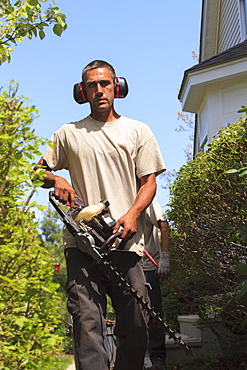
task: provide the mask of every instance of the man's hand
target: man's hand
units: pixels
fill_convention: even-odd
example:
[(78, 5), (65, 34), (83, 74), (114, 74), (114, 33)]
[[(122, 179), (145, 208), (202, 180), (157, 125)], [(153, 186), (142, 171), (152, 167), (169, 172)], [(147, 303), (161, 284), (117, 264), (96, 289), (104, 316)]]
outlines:
[(121, 238), (127, 240), (131, 239), (137, 231), (137, 220), (140, 215), (146, 208), (151, 202), (155, 194), (156, 188), (156, 177), (154, 173), (147, 175), (140, 178), (140, 183), (141, 185), (136, 197), (133, 207), (129, 209), (129, 211), (121, 217), (118, 220), (113, 230), (113, 233), (117, 233), (121, 225), (124, 229)]
[(162, 281), (170, 275), (170, 256), (169, 252), (160, 252), (160, 257), (158, 265), (158, 274), (161, 279)]
[(137, 224), (136, 222), (139, 215), (137, 214), (133, 208), (128, 211), (128, 212), (118, 219), (116, 224), (114, 228), (113, 229), (113, 233), (114, 233), (118, 232), (120, 227), (122, 226), (123, 227), (123, 231), (121, 237), (122, 239), (126, 239), (126, 241), (132, 238), (135, 234), (137, 230)]
[(34, 172), (41, 168), (45, 169), (45, 173), (43, 188), (49, 188), (54, 187), (54, 194), (55, 198), (63, 203), (69, 202), (70, 204), (71, 209), (73, 209), (75, 205), (75, 198), (78, 196), (75, 194), (75, 190), (72, 187), (67, 181), (67, 180), (62, 177), (57, 176), (52, 173), (50, 168), (44, 158), (42, 157), (34, 168)]
[(54, 180), (54, 194), (55, 198), (62, 202), (62, 203), (66, 203), (68, 201), (70, 204), (71, 209), (73, 209), (74, 208), (76, 195), (75, 191), (71, 185), (67, 182), (67, 180), (62, 177), (60, 177), (56, 176)]

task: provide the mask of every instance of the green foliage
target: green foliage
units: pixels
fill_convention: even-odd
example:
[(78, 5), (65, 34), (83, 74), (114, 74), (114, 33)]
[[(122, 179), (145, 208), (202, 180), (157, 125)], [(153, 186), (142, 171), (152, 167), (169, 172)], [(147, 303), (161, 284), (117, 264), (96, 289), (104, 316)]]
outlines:
[(46, 366), (41, 370), (65, 370), (72, 364), (74, 360), (73, 356), (69, 355), (71, 356), (59, 356), (56, 365), (55, 365), (51, 367), (50, 364), (47, 368)]
[[(44, 170), (40, 169), (37, 173), (33, 174), (33, 168), (36, 156), (40, 156), (39, 146), (45, 144), (47, 141), (36, 136), (31, 128), (31, 124), (36, 117), (38, 112), (34, 106), (23, 106), (27, 99), (23, 97), (16, 97), (18, 85), (14, 87), (10, 85), (9, 90), (4, 90), (0, 96), (0, 146), (1, 150), (0, 163), (0, 194), (2, 201), (5, 201), (2, 206), (2, 211), (8, 212), (10, 209), (5, 206), (11, 201), (10, 196), (19, 201), (24, 207), (23, 196), (28, 189), (33, 189), (33, 186), (40, 186), (43, 182)], [(30, 177), (32, 177), (33, 183), (30, 182)]]
[(181, 360), (175, 364), (170, 363), (168, 362), (166, 369), (169, 370), (227, 370), (246, 370), (247, 355), (238, 356), (236, 353), (234, 356), (230, 356), (220, 357), (212, 352), (209, 356), (202, 356), (199, 358), (193, 359), (189, 358)]
[[(54, 275), (54, 281), (60, 286), (58, 290), (63, 300), (62, 304), (61, 313), (63, 317), (66, 310), (66, 294), (65, 287), (67, 276), (66, 270), (66, 266), (64, 254), (64, 249), (62, 237), (63, 232), (62, 227), (63, 224), (60, 217), (56, 211), (49, 206), (43, 213), (43, 217), (40, 223), (39, 228), (41, 232), (42, 245), (49, 253), (52, 259), (53, 265), (60, 263), (60, 268), (58, 273)], [(65, 321), (67, 319), (67, 315), (64, 318)], [(60, 206), (63, 207), (63, 205)]]
[[(247, 163), (242, 163), (238, 164), (237, 164), (236, 168), (226, 171), (226, 173), (233, 174), (237, 175), (244, 180), (246, 185), (247, 185)], [(236, 297), (237, 300), (240, 300), (247, 292), (247, 280), (246, 280), (244, 281), (243, 281), (237, 286), (235, 290), (239, 292), (238, 293)], [(236, 271), (241, 275), (247, 275), (247, 266), (245, 262), (245, 264), (241, 263), (236, 266)], [(242, 227), (234, 233), (241, 237), (242, 241), (247, 242), (247, 232), (245, 231), (246, 227)], [(242, 105), (242, 109), (238, 112), (247, 112), (247, 107)]]
[[(45, 248), (49, 250), (54, 257), (55, 261), (60, 261), (64, 259), (64, 255), (63, 254), (64, 250), (62, 238), (62, 229), (63, 223), (57, 211), (53, 209), (50, 205), (46, 210), (44, 210), (43, 216), (39, 226), (41, 231), (41, 235)], [(59, 206), (63, 207), (62, 205)]]
[(247, 111), (247, 106), (241, 106), (241, 109), (237, 112), (240, 113), (246, 113)]
[[(61, 13), (54, 0), (18, 0), (13, 3), (9, 0), (0, 0), (0, 64), (6, 61), (10, 61), (11, 57), (10, 55), (13, 50), (11, 43), (15, 45), (22, 42), (25, 37), (32, 39), (32, 37), (38, 37), (42, 40), (45, 36), (45, 28), (52, 24), (53, 24), (53, 33), (60, 37), (62, 33), (67, 27), (65, 15)], [(45, 10), (43, 3), (47, 3), (48, 7)]]
[[(173, 254), (180, 274), (183, 274), (185, 281), (197, 283), (197, 298), (203, 312), (212, 311), (216, 322), (221, 322), (228, 331), (235, 335), (241, 335), (246, 333), (247, 327), (245, 300), (236, 301), (234, 291), (239, 283), (240, 276), (236, 270), (236, 266), (240, 263), (246, 263), (246, 241), (245, 237), (247, 221), (247, 204), (246, 181), (244, 176), (235, 176), (226, 172), (231, 169), (243, 167), (243, 164), (247, 163), (247, 122), (245, 114), (238, 122), (222, 129), (214, 138), (206, 153), (198, 154), (195, 160), (189, 162), (181, 168), (177, 178), (171, 187), (171, 195), (168, 213), (168, 217), (176, 235), (177, 241), (174, 246)], [(207, 284), (210, 288), (209, 292), (204, 288)]]
[[(240, 300), (247, 292), (247, 279), (243, 281), (236, 287), (236, 291), (238, 291), (238, 293), (236, 297), (237, 300)], [(236, 266), (236, 271), (241, 275), (247, 275), (247, 264), (240, 264)]]
[[(45, 141), (35, 136), (31, 128), (31, 124), (37, 112), (35, 107), (24, 106), (25, 98), (16, 96), (16, 89), (10, 87), (8, 91), (4, 90), (0, 96), (0, 184), (0, 332), (0, 369), (41, 369), (45, 363), (53, 363), (55, 357), (52, 352), (59, 346), (61, 339), (53, 333), (60, 319), (56, 309), (58, 298), (56, 291), (58, 285), (53, 282), (53, 269), (48, 252), (40, 246), (34, 212), (29, 211), (35, 203), (30, 204), (31, 195), (25, 201), (25, 196), (28, 190), (33, 189), (30, 177), (33, 165), (32, 161), (39, 154), (38, 146)], [(39, 184), (42, 179), (42, 171), (33, 177), (34, 183)]]
[[(53, 282), (59, 285), (57, 291), (61, 299), (60, 303), (57, 308), (60, 316), (61, 320), (59, 327), (56, 331), (63, 339), (62, 348), (65, 353), (72, 353), (73, 348), (72, 338), (65, 335), (66, 333), (66, 322), (67, 324), (67, 328), (70, 322), (70, 317), (68, 313), (66, 305), (67, 301), (67, 294), (65, 288), (67, 276), (65, 259), (64, 256), (64, 249), (62, 237), (62, 222), (60, 217), (56, 211), (49, 206), (43, 213), (43, 217), (40, 223), (39, 227), (41, 234), (42, 246), (48, 251), (52, 261), (53, 267), (56, 263), (60, 263), (60, 268), (58, 273), (53, 275)], [(64, 209), (69, 209), (61, 204), (59, 205)]]

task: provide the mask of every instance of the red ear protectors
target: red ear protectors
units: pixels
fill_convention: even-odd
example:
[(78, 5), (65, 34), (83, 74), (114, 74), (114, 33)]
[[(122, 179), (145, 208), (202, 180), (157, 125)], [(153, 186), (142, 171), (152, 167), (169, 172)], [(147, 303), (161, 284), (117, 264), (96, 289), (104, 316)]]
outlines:
[[(115, 87), (114, 88), (115, 94), (115, 98), (124, 98), (127, 96), (128, 92), (128, 85), (126, 79), (122, 77), (116, 77), (114, 83)], [(83, 104), (88, 102), (84, 85), (83, 81), (74, 85), (73, 94), (73, 96), (75, 100), (78, 104)]]
[(122, 77), (115, 77), (114, 86), (115, 84), (114, 90), (115, 94), (115, 98), (125, 98), (127, 96), (128, 92), (128, 85), (126, 79)]

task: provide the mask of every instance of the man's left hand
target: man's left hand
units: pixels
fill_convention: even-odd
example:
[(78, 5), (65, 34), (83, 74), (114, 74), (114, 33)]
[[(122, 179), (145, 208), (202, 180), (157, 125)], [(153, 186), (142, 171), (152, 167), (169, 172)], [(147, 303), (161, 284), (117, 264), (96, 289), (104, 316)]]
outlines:
[(170, 253), (168, 252), (160, 252), (160, 257), (158, 265), (158, 274), (161, 279), (162, 281), (170, 275)]

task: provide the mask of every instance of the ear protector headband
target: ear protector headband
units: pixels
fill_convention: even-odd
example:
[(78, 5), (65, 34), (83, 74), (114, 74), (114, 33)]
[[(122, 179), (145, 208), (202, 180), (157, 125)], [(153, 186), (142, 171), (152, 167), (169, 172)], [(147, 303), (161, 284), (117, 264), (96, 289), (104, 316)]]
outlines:
[[(126, 79), (123, 77), (115, 77), (114, 84), (114, 94), (115, 98), (124, 98), (127, 96), (128, 92), (128, 85)], [(73, 92), (73, 96), (75, 100), (78, 104), (83, 104), (88, 102), (86, 94), (85, 87), (83, 81), (74, 85)]]

